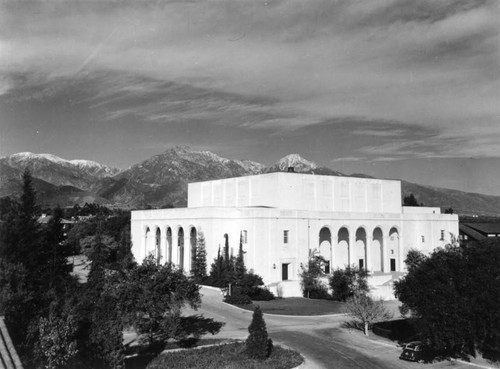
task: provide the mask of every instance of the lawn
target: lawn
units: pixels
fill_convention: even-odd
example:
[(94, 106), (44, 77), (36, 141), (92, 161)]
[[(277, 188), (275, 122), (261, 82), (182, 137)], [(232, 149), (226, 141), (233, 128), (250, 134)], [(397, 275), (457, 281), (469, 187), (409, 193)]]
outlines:
[(258, 304), (263, 312), (263, 313), (268, 314), (285, 315), (304, 316), (323, 315), (338, 314), (343, 313), (343, 308), (344, 304), (341, 302), (330, 300), (310, 299), (298, 297), (276, 299), (269, 301), (254, 301), (253, 304), (243, 305), (234, 305), (246, 310), (253, 311)]
[(245, 343), (236, 343), (209, 347), (191, 350), (187, 350), (169, 353), (165, 352), (150, 362), (146, 369), (174, 368), (183, 369), (214, 369), (223, 368), (246, 369), (290, 369), (299, 365), (303, 362), (303, 358), (297, 352), (277, 346), (275, 346), (269, 358), (263, 361), (256, 360), (248, 358), (245, 352)]

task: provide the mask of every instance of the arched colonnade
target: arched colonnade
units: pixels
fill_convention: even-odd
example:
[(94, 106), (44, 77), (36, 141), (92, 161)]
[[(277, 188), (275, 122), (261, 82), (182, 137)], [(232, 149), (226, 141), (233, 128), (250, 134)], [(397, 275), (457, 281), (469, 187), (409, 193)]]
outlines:
[(320, 254), (327, 262), (325, 272), (330, 273), (332, 269), (339, 268), (343, 268), (348, 265), (354, 265), (366, 269), (371, 272), (383, 272), (385, 273), (402, 270), (402, 240), (400, 231), (397, 226), (387, 227), (378, 226), (371, 228), (361, 226), (354, 228), (345, 226), (335, 229), (325, 224), (319, 231), (319, 242), (317, 248)]
[(157, 226), (145, 226), (144, 233), (143, 254), (145, 258), (152, 254), (158, 264), (163, 264), (169, 262), (173, 263), (185, 270), (191, 270), (191, 259), (196, 249), (198, 236), (198, 229), (191, 225), (187, 227), (179, 226), (167, 226), (163, 227)]

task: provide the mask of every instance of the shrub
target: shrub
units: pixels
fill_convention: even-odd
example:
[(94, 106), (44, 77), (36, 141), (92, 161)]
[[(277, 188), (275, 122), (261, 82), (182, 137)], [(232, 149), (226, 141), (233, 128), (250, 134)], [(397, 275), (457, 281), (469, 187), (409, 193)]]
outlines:
[(327, 288), (323, 285), (322, 284), (318, 284), (315, 288), (311, 289), (308, 291), (310, 300), (311, 299), (331, 299), (331, 297), (328, 292)]
[(333, 299), (339, 301), (345, 301), (356, 294), (365, 294), (369, 292), (368, 281), (367, 283), (368, 273), (365, 269), (361, 269), (356, 266), (348, 266), (344, 269), (336, 269), (331, 276), (329, 281), (332, 292)]
[(275, 297), (274, 295), (269, 289), (265, 288), (255, 287), (250, 297), (251, 299), (255, 301), (269, 301), (274, 299)]
[(326, 260), (319, 254), (318, 250), (309, 250), (309, 256), (307, 264), (300, 264), (300, 270), (299, 275), (301, 282), (301, 286), (303, 293), (303, 297), (311, 298), (311, 292), (322, 289), (322, 285), (320, 279), (318, 279), (324, 275), (324, 265), (326, 264)]
[(231, 295), (226, 295), (224, 298), (224, 302), (231, 304), (242, 305), (250, 304), (252, 303), (252, 299), (247, 295), (241, 294), (233, 294)]
[(257, 306), (254, 311), (251, 324), (248, 329), (249, 335), (246, 341), (246, 351), (249, 357), (254, 359), (263, 360), (267, 358), (271, 354), (272, 350), (272, 342), (268, 337), (268, 335), (265, 322), (263, 318), (263, 314), (259, 306)]

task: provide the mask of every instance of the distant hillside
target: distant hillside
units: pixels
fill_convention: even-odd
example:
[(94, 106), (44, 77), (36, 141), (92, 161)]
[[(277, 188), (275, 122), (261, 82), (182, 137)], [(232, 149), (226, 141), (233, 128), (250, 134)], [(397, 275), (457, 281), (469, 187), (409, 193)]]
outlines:
[[(162, 207), (170, 206), (181, 207), (185, 206), (187, 201), (187, 183), (192, 182), (282, 171), (287, 171), (289, 167), (293, 167), (295, 172), (322, 175), (344, 176), (346, 175), (326, 167), (321, 167), (297, 154), (288, 155), (268, 167), (252, 161), (227, 159), (207, 151), (196, 151), (184, 146), (176, 146), (122, 171), (94, 162), (82, 160), (69, 161), (49, 154), (22, 153), (0, 158), (0, 197), (9, 196), (19, 196), (22, 189), (22, 173), (26, 167), (32, 171), (35, 186), (42, 204), (68, 206), (90, 202), (127, 208)], [(416, 184), (402, 180), (402, 191), (403, 197), (413, 193), (420, 202), (427, 206), (451, 208), (458, 214), (500, 215), (500, 197), (471, 193)], [(372, 178), (368, 175), (356, 173), (350, 176), (364, 178)]]
[(467, 215), (500, 215), (500, 196), (495, 196), (472, 193), (465, 192), (456, 190), (425, 186), (405, 181), (401, 181), (402, 185), (402, 190), (403, 196), (407, 196), (413, 192), (418, 201), (422, 203), (426, 206), (435, 206), (443, 208), (452, 208), (455, 213)]

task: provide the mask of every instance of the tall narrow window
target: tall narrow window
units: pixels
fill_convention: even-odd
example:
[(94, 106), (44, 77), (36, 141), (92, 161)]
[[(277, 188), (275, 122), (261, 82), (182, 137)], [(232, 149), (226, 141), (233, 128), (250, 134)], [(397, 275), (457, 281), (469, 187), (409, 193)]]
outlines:
[(287, 244), (289, 239), (289, 230), (284, 230), (283, 233), (283, 243)]
[(441, 230), (441, 236), (440, 240), (443, 241), (444, 239), (444, 230)]

